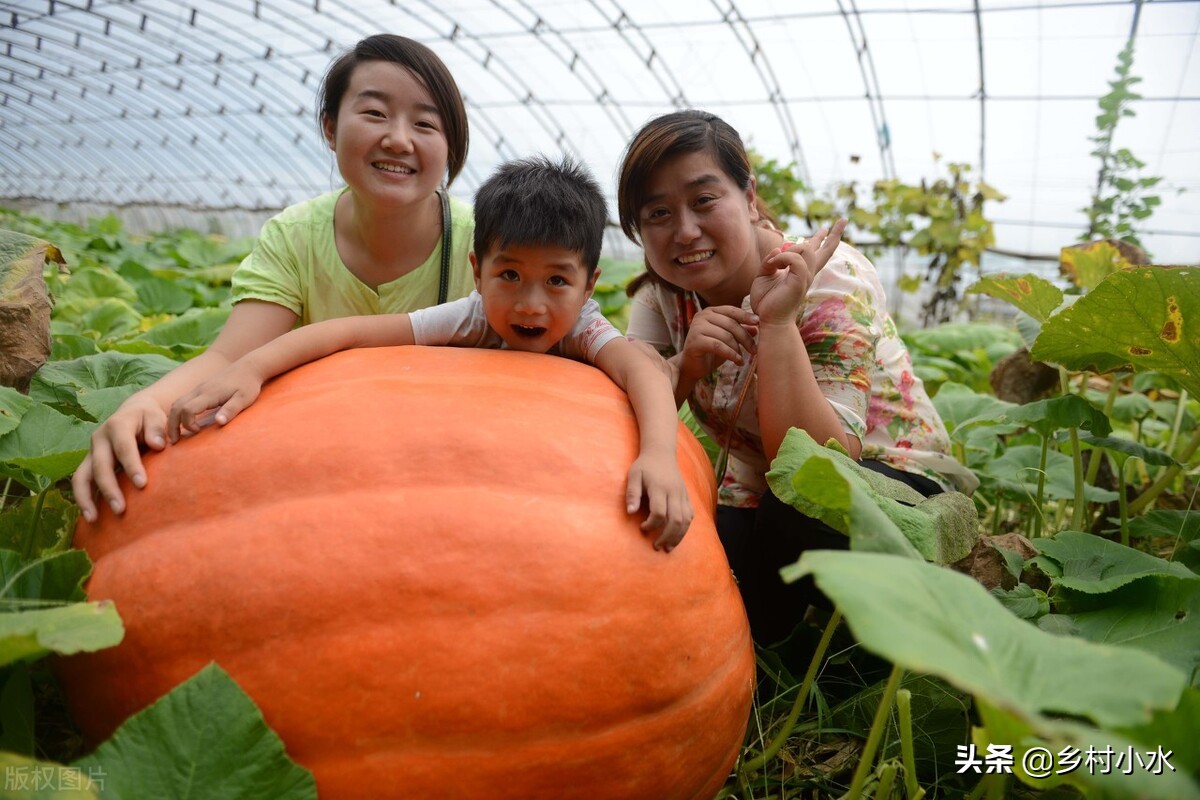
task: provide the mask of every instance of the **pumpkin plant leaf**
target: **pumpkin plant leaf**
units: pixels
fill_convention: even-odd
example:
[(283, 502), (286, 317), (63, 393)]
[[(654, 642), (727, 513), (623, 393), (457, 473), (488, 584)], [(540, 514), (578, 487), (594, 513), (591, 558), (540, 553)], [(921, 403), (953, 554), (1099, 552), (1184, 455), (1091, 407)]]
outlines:
[(1010, 344), (1012, 350), (1024, 345), (1019, 333), (1008, 327), (989, 323), (945, 323), (934, 328), (913, 330), (905, 332), (904, 339), (922, 351), (938, 354), (955, 355), (961, 351), (984, 350), (998, 342)]
[(1103, 596), (1072, 593), (1058, 595), (1063, 615), (1071, 621), (1073, 633), (1094, 642), (1134, 647), (1157, 656), (1194, 678), (1200, 666), (1200, 580), (1178, 580), (1168, 577), (1153, 576), (1131, 583)]
[(0, 438), (0, 474), (12, 477), (34, 492), (38, 492), (71, 475), (85, 457), (90, 446), (90, 435), (95, 425), (60, 413), (47, 406), (39, 404), (32, 407), (22, 418), (17, 428)]
[(904, 484), (863, 468), (842, 453), (819, 446), (804, 430), (792, 429), (787, 434), (766, 478), (780, 500), (850, 536), (852, 549), (923, 557), (941, 563), (952, 563), (969, 553), (977, 536), (978, 517), (973, 502), (959, 492), (949, 492), (926, 498)]
[(1172, 711), (1160, 710), (1155, 712), (1150, 722), (1137, 726), (1116, 729), (1118, 733), (1138, 742), (1172, 752), (1172, 765), (1195, 776), (1200, 776), (1200, 736), (1196, 736), (1196, 722), (1200, 717), (1200, 689), (1190, 687), (1184, 691), (1178, 705)]
[[(793, 571), (796, 576), (812, 575), (818, 587), (838, 606), (856, 638), (865, 648), (910, 671), (935, 675), (991, 704), (1019, 711), (1025, 718), (1048, 713), (1062, 713), (1090, 719), (1104, 726), (1144, 724), (1154, 708), (1172, 708), (1187, 682), (1182, 672), (1143, 652), (1050, 635), (1007, 612), (982, 586), (968, 576), (916, 560), (871, 553), (808, 551)], [(1088, 664), (1088, 681), (1078, 680), (1079, 664)]]
[(1043, 323), (1062, 305), (1063, 295), (1061, 290), (1045, 279), (1032, 274), (1017, 276), (998, 273), (983, 278), (966, 290), (970, 293), (982, 293), (1003, 301), (1007, 301), (1037, 321)]
[(1127, 439), (1112, 437), (1102, 437), (1087, 433), (1082, 433), (1079, 438), (1081, 443), (1096, 448), (1100, 448), (1118, 453), (1122, 464), (1126, 458), (1133, 457), (1139, 458), (1148, 464), (1158, 466), (1169, 466), (1179, 463), (1164, 451), (1149, 447)]
[[(999, 457), (990, 460), (978, 467), (978, 474), (1006, 490), (1031, 499), (1036, 495), (1040, 462), (1040, 448), (1032, 445), (1009, 446)], [(1074, 499), (1074, 470), (1072, 458), (1054, 449), (1047, 453), (1044, 493), (1048, 499)], [(1118, 499), (1117, 493), (1089, 484), (1084, 486), (1084, 497), (1091, 502), (1104, 503), (1112, 502)]]
[(961, 383), (947, 382), (941, 386), (932, 400), (951, 435), (968, 420), (978, 423), (987, 422), (996, 422), (998, 417), (1014, 408), (1016, 404), (1001, 400), (992, 395), (980, 393)]
[(91, 572), (92, 563), (86, 553), (80, 550), (72, 550), (43, 557), (30, 561), (23, 561), (18, 553), (10, 550), (0, 550), (0, 611), (10, 610), (17, 611), (32, 604), (28, 601), (81, 602), (87, 600), (82, 585)]
[[(976, 703), (983, 726), (973, 729), (973, 742), (983, 751), (991, 744), (1012, 746), (1014, 775), (1024, 784), (1043, 790), (1063, 785), (1075, 786), (1084, 796), (1117, 800), (1170, 800), (1198, 796), (1200, 786), (1185, 770), (1181, 770), (1172, 755), (1167, 768), (1159, 757), (1160, 752), (1165, 756), (1167, 749), (1156, 743), (1135, 741), (1111, 730), (1103, 730), (1074, 722), (1037, 715), (1026, 717), (985, 700)], [(1034, 747), (1048, 751), (1054, 761), (1048, 775), (1031, 776), (1025, 769), (1025, 754)], [(1088, 763), (1089, 752), (1094, 760)]]
[(1087, 291), (1092, 290), (1111, 274), (1132, 266), (1130, 262), (1122, 256), (1117, 247), (1107, 241), (1100, 241), (1081, 245), (1062, 248), (1060, 256), (1060, 273), (1071, 281), (1074, 285)]
[(1193, 335), (1200, 315), (1200, 267), (1137, 267), (1112, 274), (1073, 305), (1047, 321), (1032, 350), (1033, 358), (1060, 363), (1069, 369), (1102, 372), (1117, 370), (1159, 371), (1175, 379), (1194, 396), (1200, 396), (1200, 337)]
[(1133, 581), (1153, 575), (1164, 575), (1185, 580), (1200, 581), (1200, 576), (1180, 564), (1165, 560), (1092, 534), (1075, 531), (1061, 531), (1052, 538), (1039, 539), (1037, 546), (1042, 555), (1056, 561), (1062, 569), (1062, 575), (1050, 578), (1053, 585), (1093, 594), (1110, 592)]
[(55, 319), (62, 322), (69, 322), (74, 325), (74, 332), (90, 336), (97, 339), (106, 339), (119, 336), (138, 329), (143, 318), (127, 301), (115, 298), (96, 299), (92, 298), (77, 298), (56, 304)]
[(1105, 414), (1078, 395), (1066, 395), (1021, 405), (1012, 405), (995, 416), (987, 413), (984, 418), (963, 421), (963, 425), (985, 422), (994, 422), (999, 424), (1012, 423), (1028, 426), (1043, 436), (1052, 435), (1056, 430), (1079, 428), (1090, 431), (1099, 436), (1105, 436), (1111, 432), (1111, 426)]
[(309, 771), (295, 764), (287, 755), (282, 740), (267, 726), (259, 709), (223, 669), (211, 663), (155, 703), (129, 719), (91, 755), (75, 763), (80, 770), (103, 769), (106, 775), (102, 798), (169, 797), (178, 800), (317, 800), (315, 781)]
[(134, 355), (118, 352), (104, 352), (71, 360), (47, 364), (35, 377), (31, 389), (31, 395), (35, 400), (65, 408), (78, 407), (95, 421), (103, 421), (131, 394), (153, 383), (176, 367), (179, 363), (159, 355)]
[(96, 775), (90, 776), (85, 772), (68, 766), (41, 761), (11, 752), (0, 752), (0, 771), (5, 777), (5, 792), (3, 796), (8, 800), (100, 800), (99, 787), (104, 781), (103, 776)]
[(32, 406), (34, 401), (25, 395), (13, 388), (5, 386), (0, 386), (0, 437), (16, 428), (23, 414)]
[(30, 496), (22, 498), (15, 504), (8, 506), (0, 516), (0, 548), (19, 551), (23, 549), (31, 530), (35, 528), (32, 553), (46, 555), (65, 551), (70, 547), (79, 513), (78, 507), (58, 490), (53, 488), (41, 495), (39, 508), (39, 496)]
[(65, 283), (65, 288), (59, 299), (67, 303), (77, 300), (116, 298), (133, 305), (137, 300), (137, 293), (133, 286), (120, 275), (108, 268), (91, 267), (76, 270)]
[(1009, 591), (999, 587), (992, 589), (990, 593), (1006, 608), (1017, 617), (1023, 619), (1035, 619), (1050, 612), (1048, 596), (1043, 592), (1035, 589), (1027, 584), (1021, 583)]
[(1130, 535), (1134, 537), (1155, 536), (1171, 537), (1186, 542), (1190, 542), (1200, 538), (1200, 515), (1193, 511), (1157, 509), (1129, 521)]
[(182, 360), (193, 357), (203, 351), (213, 342), (223, 326), (230, 312), (228, 308), (208, 308), (200, 310), (194, 309), (179, 317), (155, 326), (148, 331), (112, 344), (112, 349), (131, 354), (156, 354), (164, 357)]
[(90, 652), (117, 645), (124, 637), (124, 629), (115, 607), (111, 602), (78, 603), (52, 608), (0, 613), (0, 667), (21, 660), (32, 660), (53, 652), (67, 655), (80, 652)]

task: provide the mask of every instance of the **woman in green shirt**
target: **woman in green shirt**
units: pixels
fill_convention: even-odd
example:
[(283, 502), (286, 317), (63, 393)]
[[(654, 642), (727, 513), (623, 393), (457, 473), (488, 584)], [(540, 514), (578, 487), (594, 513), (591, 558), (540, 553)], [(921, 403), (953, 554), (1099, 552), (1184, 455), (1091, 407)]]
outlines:
[(166, 446), (167, 411), (174, 400), (239, 357), (301, 324), (343, 316), (411, 311), (467, 295), (474, 286), (468, 257), (474, 225), (470, 207), (448, 197), (440, 184), (452, 182), (465, 163), (469, 138), (465, 109), (458, 87), (443, 62), (428, 47), (401, 36), (384, 34), (367, 37), (337, 59), (327, 71), (318, 96), (318, 117), (323, 136), (336, 157), (346, 188), (291, 206), (267, 222), (255, 248), (233, 277), (234, 309), (209, 350), (127, 399), (93, 434), (91, 450), (72, 479), (75, 497), (85, 519), (96, 520), (95, 488), (116, 514), (124, 511), (125, 501), (115, 476), (120, 467), (138, 489), (147, 485), (139, 444), (159, 451)]

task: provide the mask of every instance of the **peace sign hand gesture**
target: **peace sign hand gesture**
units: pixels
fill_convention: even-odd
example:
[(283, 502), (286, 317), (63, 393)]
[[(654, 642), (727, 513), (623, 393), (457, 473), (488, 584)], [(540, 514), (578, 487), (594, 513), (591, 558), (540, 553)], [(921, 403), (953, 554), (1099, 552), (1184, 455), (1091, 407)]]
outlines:
[(817, 274), (829, 260), (840, 242), (847, 220), (838, 219), (830, 229), (823, 228), (800, 244), (785, 243), (782, 247), (773, 249), (764, 259), (759, 274), (753, 281), (750, 292), (751, 307), (760, 319), (762, 325), (794, 324), (800, 308)]

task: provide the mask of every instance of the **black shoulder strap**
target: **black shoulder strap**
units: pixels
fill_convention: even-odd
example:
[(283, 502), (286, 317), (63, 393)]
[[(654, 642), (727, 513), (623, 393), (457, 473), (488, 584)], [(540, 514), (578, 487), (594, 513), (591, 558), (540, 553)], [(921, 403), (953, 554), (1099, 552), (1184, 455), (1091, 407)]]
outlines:
[(439, 305), (448, 301), (449, 274), (452, 243), (450, 209), (447, 191), (439, 189), (437, 193), (441, 199), (442, 219), (442, 245), (440, 279), (438, 301)]

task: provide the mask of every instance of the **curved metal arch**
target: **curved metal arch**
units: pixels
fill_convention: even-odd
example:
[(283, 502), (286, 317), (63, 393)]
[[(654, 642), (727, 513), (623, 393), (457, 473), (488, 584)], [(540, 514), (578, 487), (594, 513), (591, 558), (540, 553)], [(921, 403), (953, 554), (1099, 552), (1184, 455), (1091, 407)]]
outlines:
[[(613, 96), (605, 82), (591, 65), (589, 61), (567, 38), (562, 32), (545, 22), (540, 15), (523, 0), (516, 0), (517, 4), (536, 19), (534, 26), (525, 29), (547, 48), (588, 91), (602, 108), (616, 129), (625, 137), (631, 136), (634, 129), (632, 123), (625, 114), (623, 107), (614, 104)], [(548, 33), (556, 38), (572, 55), (568, 60), (543, 41), (542, 32)], [(512, 3), (505, 3), (498, 0), (491, 0), (492, 4), (519, 23), (524, 24), (509, 7)], [(585, 81), (580, 68), (599, 86), (599, 92)]]
[[(32, 145), (33, 149), (41, 149), (41, 139), (37, 137), (32, 138), (21, 138), (21, 132), (29, 123), (16, 128), (6, 124), (0, 131), (19, 142), (16, 151), (21, 152), (25, 144)], [(31, 106), (35, 98), (46, 100), (49, 107), (57, 100), (58, 89), (47, 90), (37, 87), (23, 90), (29, 94), (26, 104)], [(111, 170), (114, 177), (123, 174), (129, 175), (129, 163), (122, 164), (100, 152), (100, 156)], [(156, 165), (158, 175), (169, 175), (171, 165), (158, 157), (154, 151), (148, 148), (145, 156)], [(67, 83), (83, 87), (81, 94), (86, 94), (87, 90), (94, 88), (82, 77), (78, 78), (63, 74), (59, 76)], [(123, 143), (131, 150), (139, 150), (142, 146), (142, 139), (126, 135)], [(132, 178), (143, 183), (154, 181), (155, 171), (146, 176), (133, 174)], [(47, 67), (38, 63), (16, 58), (19, 62), (28, 64), (42, 72), (47, 71)], [(87, 122), (87, 118), (78, 119), (72, 114), (65, 119), (70, 124)], [(102, 96), (108, 96), (108, 92), (100, 87), (92, 94)], [(121, 117), (96, 118), (100, 122), (113, 122)], [(67, 176), (61, 173), (54, 180), (66, 180)], [(119, 132), (114, 135), (119, 138), (124, 134)], [(106, 146), (96, 151), (108, 150)], [(76, 137), (70, 136), (63, 138), (72, 139)], [(48, 69), (53, 72), (53, 68)]]
[[(768, 93), (768, 101), (773, 107), (782, 127), (790, 149), (792, 158), (800, 178), (806, 182), (810, 181), (810, 174), (807, 168), (799, 140), (798, 132), (788, 103), (779, 84), (772, 67), (764, 53), (751, 26), (742, 15), (733, 0), (729, 0), (729, 9), (722, 9), (717, 0), (710, 0), (711, 4), (721, 13), (723, 21), (733, 32), (735, 37), (744, 49)], [(738, 30), (749, 40), (743, 40)]]
[[(215, 60), (190, 48), (178, 46), (176, 42), (145, 31), (138, 27), (137, 36), (148, 38), (168, 50), (174, 50), (177, 54), (176, 64), (189, 68), (212, 69), (216, 78), (211, 84), (206, 81), (194, 81), (191, 87), (200, 87), (195, 96), (201, 102), (210, 102), (218, 109), (226, 104), (220, 101), (227, 97), (214, 91), (220, 76), (226, 73), (221, 69), (223, 61), (219, 58)], [(239, 142), (243, 137), (236, 136), (237, 130), (227, 131), (217, 128), (218, 134), (234, 134), (234, 143), (229, 146), (229, 152), (237, 158), (238, 166), (250, 174), (261, 173), (262, 183), (241, 181), (243, 185), (270, 186), (273, 178), (269, 173), (261, 172), (261, 160), (259, 154), (240, 147)], [(110, 29), (133, 31), (136, 27), (125, 21), (67, 3), (59, 2), (74, 11), (82, 11), (105, 21), (105, 31), (103, 35), (126, 55), (131, 56), (136, 64), (140, 54), (125, 43), (109, 34)], [(206, 34), (210, 34), (232, 52), (243, 51), (257, 64), (262, 61), (261, 55), (247, 47), (222, 35), (219, 30), (211, 31), (205, 30)], [(284, 84), (275, 80), (271, 70), (254, 69), (252, 84), (258, 86), (260, 76), (268, 88), (281, 88)], [(96, 31), (72, 29), (64, 23), (59, 25), (92, 39), (96, 38)], [(160, 26), (164, 23), (152, 13), (141, 13), (144, 25), (147, 20), (158, 20)], [(290, 144), (299, 144), (298, 136), (292, 136), (281, 141)], [(282, 71), (283, 67), (274, 63), (270, 63), (276, 72)], [(47, 34), (31, 32), (33, 36), (48, 38)], [(113, 72), (129, 71), (125, 68), (114, 67)], [(302, 116), (305, 109), (300, 105), (297, 116)], [(56, 15), (56, 24), (62, 23), (64, 18)], [(219, 57), (223, 55), (222, 50), (214, 50)], [(277, 128), (273, 127), (268, 131), (275, 135)], [(46, 15), (30, 17), (43, 20)], [(253, 135), (260, 138), (262, 134), (260, 130)], [(223, 141), (223, 137), (216, 135), (215, 140)], [(263, 205), (262, 199), (258, 198), (258, 205)], [(190, 25), (196, 21), (194, 14)], [(102, 62), (107, 59), (99, 57)]]
[[(616, 19), (612, 19), (599, 8), (596, 0), (586, 0), (609, 24), (628, 45), (662, 88), (673, 108), (682, 109), (689, 106), (684, 89), (664, 60), (659, 57), (656, 49), (646, 36), (643, 28), (632, 20), (624, 8), (614, 2), (619, 13)], [(626, 34), (630, 29), (637, 32), (648, 50), (648, 55), (643, 55)], [(662, 76), (653, 69), (656, 58), (662, 72)]]
[[(882, 94), (879, 87), (873, 60), (868, 47), (865, 30), (855, 0), (848, 0), (854, 19), (852, 23), (850, 14), (846, 13), (842, 0), (837, 0), (839, 10), (846, 24), (848, 33), (855, 50), (864, 86), (865, 94), (875, 131), (885, 180), (896, 178), (894, 158), (891, 148), (891, 134), (883, 105)], [(855, 35), (855, 23), (857, 27), (858, 39)]]

